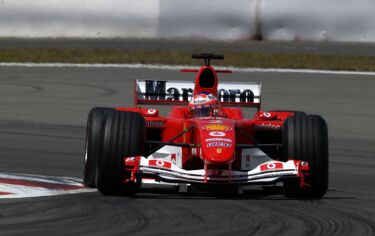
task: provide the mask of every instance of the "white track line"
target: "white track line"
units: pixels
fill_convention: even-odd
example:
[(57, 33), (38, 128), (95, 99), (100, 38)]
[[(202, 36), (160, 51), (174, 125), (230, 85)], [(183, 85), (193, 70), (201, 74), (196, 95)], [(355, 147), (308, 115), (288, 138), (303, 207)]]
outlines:
[[(0, 66), (7, 67), (62, 67), (85, 68), (118, 68), (141, 69), (151, 69), (170, 70), (195, 69), (199, 66), (170, 65), (162, 65), (140, 64), (85, 64), (63, 63), (0, 63)], [(375, 72), (359, 71), (339, 71), (323, 70), (301, 69), (287, 69), (267, 68), (269, 69), (261, 68), (250, 68), (228, 67), (214, 67), (220, 69), (227, 69), (231, 70), (235, 72), (265, 72), (288, 73), (298, 73), (321, 74), (327, 74), (350, 75), (367, 75), (374, 76)]]

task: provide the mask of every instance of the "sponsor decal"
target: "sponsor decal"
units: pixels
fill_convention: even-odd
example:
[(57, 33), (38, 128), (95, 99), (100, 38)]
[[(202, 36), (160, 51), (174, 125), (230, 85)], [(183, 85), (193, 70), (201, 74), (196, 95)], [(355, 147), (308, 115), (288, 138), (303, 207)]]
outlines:
[(233, 141), (231, 139), (221, 138), (209, 138), (204, 140), (206, 141), (204, 142), (215, 142), (219, 141), (232, 143)]
[(194, 97), (191, 103), (198, 105), (201, 104), (208, 102), (209, 102), (214, 99), (215, 99), (213, 95), (209, 94), (201, 94), (194, 96)]
[(202, 128), (206, 130), (213, 131), (226, 131), (231, 130), (233, 129), (229, 126), (222, 124), (206, 124), (208, 125), (204, 125)]
[(261, 124), (255, 124), (254, 128), (256, 129), (263, 130), (281, 130), (281, 126), (280, 125), (276, 125), (263, 123)]
[[(193, 94), (193, 88), (188, 86), (193, 86), (193, 84), (181, 83), (176, 83), (164, 81), (160, 81), (146, 80), (142, 89), (147, 100), (157, 100), (188, 101)], [(218, 100), (222, 102), (254, 102), (254, 92), (249, 89), (233, 89), (219, 88), (218, 91)], [(186, 86), (185, 88), (181, 86)]]
[(207, 147), (223, 147), (228, 148), (232, 146), (233, 145), (229, 143), (219, 142), (211, 142), (213, 143), (209, 143), (208, 142)]
[(217, 131), (213, 131), (209, 133), (210, 136), (217, 137), (223, 137), (227, 135), (223, 132)]
[(171, 169), (171, 163), (163, 160), (149, 160), (149, 166), (153, 166), (167, 169)]
[(148, 115), (156, 115), (158, 112), (158, 110), (154, 109), (148, 109), (147, 112)]
[(278, 170), (283, 169), (283, 163), (277, 162), (270, 162), (272, 163), (267, 163), (260, 165), (260, 171), (267, 171)]
[(127, 163), (131, 162), (131, 163), (135, 161), (135, 157), (126, 157), (125, 159), (125, 163)]
[(162, 121), (154, 121), (150, 120), (152, 121), (145, 121), (146, 125), (146, 127), (155, 127), (157, 128), (164, 127), (164, 122)]
[(271, 113), (265, 112), (263, 114), (264, 117), (269, 118), (271, 117)]
[(139, 162), (140, 156), (135, 156), (137, 157), (125, 157), (124, 159), (124, 163), (125, 167), (131, 167), (138, 166), (139, 164)]
[(173, 153), (171, 155), (171, 162), (176, 165), (177, 165), (176, 155), (177, 154)]

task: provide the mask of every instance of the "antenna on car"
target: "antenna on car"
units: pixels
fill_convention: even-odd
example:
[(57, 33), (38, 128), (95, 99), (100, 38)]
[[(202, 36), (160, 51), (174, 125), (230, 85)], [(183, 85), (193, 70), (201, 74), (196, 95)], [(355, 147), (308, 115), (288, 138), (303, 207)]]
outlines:
[(224, 55), (215, 54), (211, 53), (201, 53), (197, 54), (192, 54), (192, 58), (195, 59), (204, 59), (205, 63), (205, 66), (210, 66), (210, 60), (222, 60), (224, 59)]

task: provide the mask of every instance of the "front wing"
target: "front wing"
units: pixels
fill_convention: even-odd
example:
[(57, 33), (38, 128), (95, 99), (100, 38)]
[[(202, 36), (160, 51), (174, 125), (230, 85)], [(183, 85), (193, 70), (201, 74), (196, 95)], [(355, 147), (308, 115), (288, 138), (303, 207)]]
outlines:
[(148, 159), (144, 157), (136, 157), (139, 164), (136, 175), (147, 178), (153, 178), (158, 181), (169, 183), (194, 183), (217, 184), (232, 184), (245, 185), (258, 184), (265, 185), (283, 181), (287, 179), (300, 179), (302, 184), (304, 179), (304, 172), (308, 172), (308, 163), (294, 160), (290, 160), (286, 162), (275, 161), (273, 160), (260, 164), (251, 170), (247, 171), (236, 171), (228, 169), (224, 170), (212, 170), (208, 169), (190, 170), (185, 170), (178, 167), (178, 166), (171, 162), (159, 159)]

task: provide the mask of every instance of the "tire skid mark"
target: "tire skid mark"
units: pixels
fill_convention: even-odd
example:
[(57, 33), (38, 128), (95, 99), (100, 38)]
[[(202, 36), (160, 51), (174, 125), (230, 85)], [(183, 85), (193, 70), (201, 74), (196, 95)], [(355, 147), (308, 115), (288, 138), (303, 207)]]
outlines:
[[(258, 217), (256, 208), (251, 211), (248, 211), (240, 207), (229, 210), (229, 205), (225, 202), (220, 208), (214, 207), (216, 200), (213, 200), (211, 204), (199, 204), (200, 208), (192, 208), (191, 206), (195, 204), (194, 201), (188, 200), (182, 200), (181, 204), (171, 204), (167, 208), (168, 203), (164, 202), (160, 205), (153, 205), (154, 213), (147, 216), (150, 222), (148, 228), (143, 230), (138, 231), (136, 235), (184, 234), (193, 234), (199, 231), (199, 235), (226, 235), (230, 234), (237, 235), (249, 235), (261, 231), (266, 231), (270, 224), (265, 227), (261, 226), (262, 220), (267, 218)], [(275, 227), (275, 225), (281, 226), (273, 218), (272, 221), (273, 232), (278, 233), (280, 228)], [(215, 224), (215, 222), (227, 222), (223, 223)], [(165, 227), (157, 227), (157, 226), (161, 224)], [(204, 231), (200, 230), (203, 226)], [(223, 207), (223, 211), (219, 209)], [(234, 227), (230, 227), (233, 223)], [(151, 232), (150, 228), (154, 229)], [(150, 207), (146, 205), (145, 207)]]
[[(3, 95), (10, 96), (18, 96), (21, 94), (22, 96), (29, 95), (33, 95), (37, 93), (41, 93), (47, 90), (48, 86), (53, 85), (57, 85), (57, 86), (61, 85), (67, 87), (82, 88), (86, 91), (88, 89), (92, 89), (97, 90), (96, 95), (84, 95), (87, 93), (82, 93), (74, 97), (75, 99), (80, 98), (99, 97), (104, 97), (112, 95), (118, 93), (118, 89), (108, 87), (103, 84), (95, 85), (97, 84), (92, 84), (72, 82), (59, 82), (54, 80), (50, 81), (49, 80), (41, 82), (32, 83), (22, 82), (27, 81), (28, 77), (18, 77), (11, 79), (5, 79), (0, 82), (1, 85), (10, 86), (8, 85), (15, 87), (9, 91), (9, 89), (4, 90)], [(22, 91), (12, 92), (14, 90), (20, 90), (16, 87), (24, 87), (30, 90), (20, 89)], [(71, 98), (71, 95), (68, 97)], [(70, 89), (65, 89), (68, 90)]]
[[(82, 83), (72, 82), (74, 81), (68, 82), (59, 82), (54, 80), (46, 83), (46, 81), (40, 82), (40, 87), (44, 87), (45, 88), (51, 85), (57, 86), (61, 86), (61, 90), (69, 90), (68, 88), (71, 87), (75, 89), (80, 88), (82, 88), (85, 92), (87, 89), (91, 89), (96, 90), (95, 95), (86, 95), (87, 92), (85, 93), (80, 93), (79, 96), (74, 96), (73, 98), (80, 98), (99, 97), (103, 97), (110, 96), (119, 92), (118, 89), (105, 86), (105, 84), (101, 84), (95, 85), (97, 84)], [(69, 98), (72, 98), (71, 95), (69, 95)], [(64, 89), (64, 87), (69, 87), (66, 89)], [(86, 79), (89, 80), (89, 78)]]
[[(257, 223), (262, 227), (258, 227), (256, 231), (252, 232), (255, 234), (266, 235), (299, 235), (302, 233), (300, 229), (301, 221), (299, 218), (291, 217), (289, 215), (281, 214), (275, 208), (279, 205), (285, 204), (284, 200), (279, 200), (277, 199), (273, 200), (271, 199), (261, 200), (252, 199), (247, 201), (238, 203), (239, 207), (243, 207), (243, 210), (250, 212), (256, 216), (258, 220)], [(247, 203), (249, 205), (244, 205)]]
[[(82, 140), (82, 134), (79, 135), (71, 133), (79, 133), (75, 131), (83, 132), (84, 128), (83, 126), (54, 125), (42, 124), (30, 123), (18, 122), (4, 121), (6, 120), (0, 122), (0, 131), (2, 135), (7, 138), (11, 136), (20, 136), (42, 138), (48, 138), (68, 140)], [(66, 133), (58, 132), (60, 131), (64, 131)], [(40, 132), (36, 132), (39, 128)]]
[(277, 210), (283, 219), (289, 218), (289, 222), (296, 222), (301, 221), (306, 229), (302, 234), (309, 235), (371, 235), (375, 231), (374, 227), (370, 222), (366, 222), (365, 218), (359, 217), (357, 215), (344, 213), (333, 209), (327, 208), (313, 201), (313, 205), (311, 202), (298, 202), (290, 206), (278, 206), (273, 210)]
[(134, 216), (137, 220), (137, 224), (130, 230), (125, 233), (130, 234), (131, 234), (139, 231), (148, 226), (148, 221), (146, 217), (136, 208), (132, 208)]
[(53, 138), (60, 139), (77, 140), (81, 140), (81, 137), (62, 136), (60, 134), (59, 136), (50, 134), (39, 134), (23, 132), (18, 132), (6, 131), (2, 131), (1, 130), (2, 134), (13, 135), (25, 136), (38, 137)]
[(59, 85), (64, 85), (76, 87), (81, 87), (85, 89), (90, 88), (97, 90), (101, 90), (104, 92), (101, 92), (93, 96), (85, 96), (81, 98), (94, 97), (104, 97), (109, 96), (115, 94), (119, 92), (118, 89), (110, 88), (103, 85), (88, 84), (80, 83), (70, 83), (58, 82), (54, 82), (54, 84)]
[[(39, 93), (43, 92), (44, 88), (42, 86), (32, 85), (34, 84), (20, 83), (13, 83), (15, 82), (10, 83), (0, 82), (1, 86), (5, 85), (5, 87), (8, 85), (15, 87), (23, 87), (30, 88), (30, 90), (28, 91), (23, 90), (18, 92), (12, 92), (13, 90), (9, 91), (10, 89), (9, 88), (3, 91), (2, 91), (3, 95), (12, 96), (17, 96), (22, 95), (22, 96)], [(5, 88), (3, 86), (2, 90)]]

